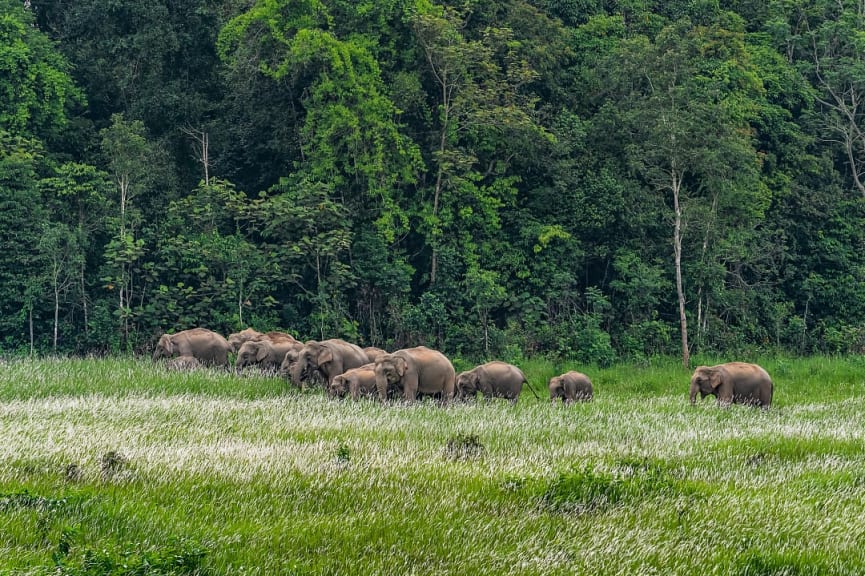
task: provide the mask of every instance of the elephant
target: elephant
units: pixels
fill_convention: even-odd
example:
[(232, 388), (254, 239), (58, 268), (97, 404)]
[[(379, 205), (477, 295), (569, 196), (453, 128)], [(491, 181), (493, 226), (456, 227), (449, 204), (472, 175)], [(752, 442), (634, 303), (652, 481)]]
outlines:
[(275, 331), (264, 333), (259, 332), (251, 328), (247, 328), (239, 332), (229, 335), (228, 340), (232, 347), (232, 352), (238, 352), (243, 343), (250, 341), (257, 341), (263, 339), (268, 339), (274, 342), (280, 342), (285, 340), (293, 342), (296, 342), (296, 339), (288, 333)]
[(249, 340), (243, 343), (238, 351), (235, 367), (238, 371), (248, 366), (258, 365), (262, 370), (276, 371), (280, 369), (286, 355), (289, 351), (302, 349), (303, 345), (292, 338), (274, 340), (266, 336), (255, 340)]
[(307, 341), (299, 352), (297, 360), (290, 366), (289, 373), (292, 382), (302, 388), (305, 380), (314, 376), (316, 372), (322, 375), (325, 382), (325, 387), (329, 387), (336, 376), (352, 368), (356, 368), (369, 363), (369, 359), (360, 347), (340, 339), (331, 339), (323, 341)]
[(583, 373), (576, 371), (570, 371), (550, 379), (549, 384), (549, 389), (551, 402), (555, 404), (560, 397), (565, 404), (577, 401), (591, 401), (593, 398), (593, 386), (591, 380)]
[(202, 363), (195, 357), (184, 355), (185, 356), (180, 356), (169, 359), (165, 368), (171, 371), (186, 372), (192, 371), (203, 367)]
[(230, 344), (233, 352), (237, 352), (242, 345), (247, 341), (256, 339), (261, 337), (264, 334), (251, 328), (247, 328), (239, 332), (230, 334), (227, 340)]
[(153, 354), (154, 361), (164, 357), (169, 358), (176, 356), (192, 356), (205, 365), (213, 365), (228, 366), (228, 354), (231, 350), (231, 346), (225, 338), (216, 332), (201, 328), (195, 328), (182, 331), (175, 334), (164, 334), (160, 337)]
[(698, 366), (693, 373), (690, 383), (690, 403), (695, 406), (698, 391), (702, 400), (708, 395), (716, 395), (719, 405), (726, 406), (732, 403), (737, 403), (758, 406), (769, 410), (773, 394), (773, 383), (768, 373), (761, 367), (755, 364), (739, 362), (731, 362), (712, 366)]
[(388, 352), (380, 348), (374, 347), (364, 347), (363, 349), (364, 353), (366, 353), (368, 358), (370, 362), (374, 363), (377, 358), (386, 354)]
[(421, 346), (396, 351), (378, 358), (375, 362), (376, 387), (381, 401), (386, 401), (389, 387), (394, 386), (402, 390), (404, 399), (410, 402), (415, 400), (418, 394), (428, 395), (441, 394), (444, 403), (453, 399), (455, 387), (455, 371), (449, 359), (441, 352)]
[(361, 395), (366, 396), (373, 396), (376, 392), (376, 384), (374, 367), (374, 363), (369, 363), (359, 367), (348, 370), (342, 374), (335, 376), (331, 384), (328, 388), (328, 396), (343, 398), (349, 394), (353, 400), (357, 401)]
[(493, 361), (475, 367), (471, 370), (462, 372), (456, 377), (456, 396), (462, 399), (476, 396), (479, 390), (485, 398), (499, 397), (509, 399), (514, 405), (517, 401), (524, 383), (528, 384), (525, 374), (517, 366), (499, 361)]

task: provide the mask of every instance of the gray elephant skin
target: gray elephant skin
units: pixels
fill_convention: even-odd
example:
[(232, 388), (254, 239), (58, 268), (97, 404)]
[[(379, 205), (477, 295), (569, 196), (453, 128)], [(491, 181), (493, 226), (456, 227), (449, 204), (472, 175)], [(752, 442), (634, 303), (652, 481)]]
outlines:
[(763, 368), (755, 364), (739, 362), (731, 362), (710, 366), (700, 366), (696, 368), (691, 378), (690, 387), (690, 401), (692, 405), (696, 404), (696, 394), (700, 393), (701, 400), (710, 395), (716, 396), (719, 405), (726, 406), (732, 403), (753, 405), (768, 409), (771, 405), (774, 387), (770, 376)]
[(527, 380), (522, 370), (511, 364), (500, 361), (491, 361), (459, 374), (456, 378), (456, 396), (461, 399), (472, 398), (480, 391), (486, 399), (495, 397), (509, 399), (512, 403), (516, 403), (522, 390), (524, 384)]
[(241, 345), (238, 351), (235, 366), (238, 371), (250, 366), (256, 366), (266, 371), (275, 371), (279, 370), (288, 352), (303, 349), (303, 344), (293, 339), (272, 340), (268, 337), (264, 337), (254, 340), (248, 340)]
[(369, 359), (370, 362), (374, 363), (378, 357), (383, 356), (389, 352), (377, 347), (364, 347), (363, 350)]
[(202, 328), (195, 328), (172, 334), (164, 334), (160, 337), (153, 354), (154, 361), (164, 357), (169, 358), (176, 356), (192, 356), (203, 364), (208, 365), (228, 366), (228, 354), (231, 350), (231, 346), (225, 338), (218, 333)]
[(328, 388), (328, 395), (332, 397), (345, 398), (348, 394), (355, 402), (362, 396), (372, 396), (376, 394), (376, 385), (374, 363), (369, 363), (359, 367), (348, 370), (342, 374), (336, 376)]
[(232, 347), (232, 352), (238, 352), (243, 343), (250, 341), (255, 341), (263, 339), (268, 339), (274, 342), (279, 342), (286, 340), (296, 342), (295, 338), (289, 334), (284, 332), (274, 331), (263, 333), (257, 331), (252, 328), (247, 328), (239, 332), (230, 334), (227, 340)]
[(582, 373), (577, 371), (570, 371), (550, 379), (549, 384), (550, 401), (554, 404), (560, 399), (566, 404), (579, 401), (591, 401), (593, 398), (593, 386), (589, 377)]
[(302, 387), (305, 380), (313, 377), (315, 372), (321, 374), (327, 388), (331, 385), (334, 377), (350, 369), (359, 367), (369, 363), (369, 359), (360, 347), (340, 339), (331, 339), (323, 341), (308, 341), (300, 351), (296, 362), (290, 365), (289, 372), (292, 382), (296, 385)]
[(441, 352), (421, 346), (396, 351), (378, 358), (375, 363), (376, 388), (381, 402), (387, 401), (388, 389), (393, 386), (401, 390), (405, 400), (411, 402), (415, 400), (418, 394), (427, 395), (441, 395), (443, 403), (453, 399), (455, 388), (455, 371), (449, 359)]

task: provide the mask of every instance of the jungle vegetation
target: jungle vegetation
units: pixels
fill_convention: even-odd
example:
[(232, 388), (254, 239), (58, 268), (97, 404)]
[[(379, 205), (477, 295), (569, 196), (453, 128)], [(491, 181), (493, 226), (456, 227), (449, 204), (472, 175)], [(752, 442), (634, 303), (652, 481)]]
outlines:
[(72, 354), (146, 351), (161, 332), (201, 325), (225, 333), (248, 326), (287, 329), (299, 337), (339, 337), (388, 349), (423, 343), (463, 357), (540, 355), (609, 364), (618, 358), (781, 350), (795, 354), (857, 352), (865, 347), (865, 12), (853, 0), (446, 0), (78, 0), (0, 0), (0, 348), (5, 354), (36, 352)]

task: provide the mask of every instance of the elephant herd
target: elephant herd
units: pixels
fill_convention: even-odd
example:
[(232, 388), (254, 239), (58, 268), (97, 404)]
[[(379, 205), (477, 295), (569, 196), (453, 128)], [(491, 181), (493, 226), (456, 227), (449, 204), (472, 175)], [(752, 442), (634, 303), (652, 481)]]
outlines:
[[(390, 353), (375, 347), (363, 348), (340, 339), (301, 342), (285, 332), (259, 332), (250, 328), (226, 337), (201, 327), (160, 336), (153, 354), (153, 361), (168, 357), (167, 368), (175, 370), (189, 370), (204, 366), (229, 366), (229, 354), (236, 353), (235, 368), (239, 370), (251, 367), (278, 373), (303, 390), (309, 384), (320, 383), (331, 397), (350, 397), (356, 400), (363, 396), (378, 397), (381, 401), (400, 397), (411, 402), (419, 396), (434, 396), (444, 400), (474, 398), (479, 392), (486, 398), (506, 398), (515, 404), (525, 384), (539, 398), (522, 371), (514, 365), (499, 361), (488, 362), (457, 375), (450, 360), (441, 352), (422, 346), (398, 350)], [(714, 366), (700, 366), (693, 373), (690, 386), (690, 403), (695, 404), (698, 391), (701, 399), (708, 395), (716, 396), (720, 405), (739, 403), (756, 405), (767, 409), (771, 403), (773, 391), (772, 380), (763, 368), (754, 364), (731, 362)], [(591, 380), (582, 372), (570, 371), (549, 379), (548, 387), (551, 402), (592, 401), (594, 392)]]

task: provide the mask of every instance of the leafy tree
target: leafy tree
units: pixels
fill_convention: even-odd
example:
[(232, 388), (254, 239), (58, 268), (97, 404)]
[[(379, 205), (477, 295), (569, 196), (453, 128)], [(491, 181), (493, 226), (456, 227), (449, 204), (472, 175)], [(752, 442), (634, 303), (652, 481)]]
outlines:
[(0, 5), (0, 128), (12, 135), (48, 139), (56, 137), (67, 121), (67, 109), (83, 101), (82, 93), (73, 83), (69, 75), (69, 65), (48, 39), (34, 25), (34, 18), (27, 2), (23, 3), (17, 0), (1, 0)]
[(817, 100), (821, 109), (815, 118), (825, 126), (830, 141), (842, 147), (854, 186), (865, 198), (865, 183), (862, 176), (865, 171), (865, 110), (862, 103), (865, 98), (865, 47), (865, 13), (860, 2), (849, 0), (836, 1), (820, 0), (798, 0), (793, 2), (771, 2), (773, 17), (769, 25), (779, 44), (787, 49), (788, 57), (796, 62), (818, 90)]
[(42, 269), (40, 254), (37, 248), (40, 234), (48, 218), (39, 193), (37, 169), (41, 164), (43, 151), (37, 142), (12, 135), (0, 129), (0, 213), (2, 220), (0, 227), (0, 251), (4, 255), (0, 269), (0, 293), (4, 294), (0, 302), (0, 325), (6, 346), (14, 347), (25, 333), (25, 323), (29, 325), (29, 339), (32, 352), (34, 345), (34, 313), (37, 309), (41, 289), (39, 273)]
[(768, 198), (758, 177), (759, 160), (749, 135), (749, 97), (760, 92), (759, 80), (750, 68), (742, 34), (735, 19), (722, 14), (712, 27), (695, 26), (688, 20), (681, 20), (664, 29), (653, 42), (646, 37), (636, 37), (623, 43), (615, 55), (620, 64), (610, 61), (610, 86), (620, 90), (623, 98), (607, 104), (603, 114), (612, 120), (603, 124), (606, 130), (619, 123), (630, 168), (650, 189), (667, 197), (671, 202), (673, 257), (683, 364), (688, 367), (690, 354), (683, 266), (683, 239), (689, 205), (694, 204), (690, 212), (702, 211), (705, 231), (701, 250), (705, 256), (718, 217), (726, 214), (728, 223), (754, 222), (762, 217)]

